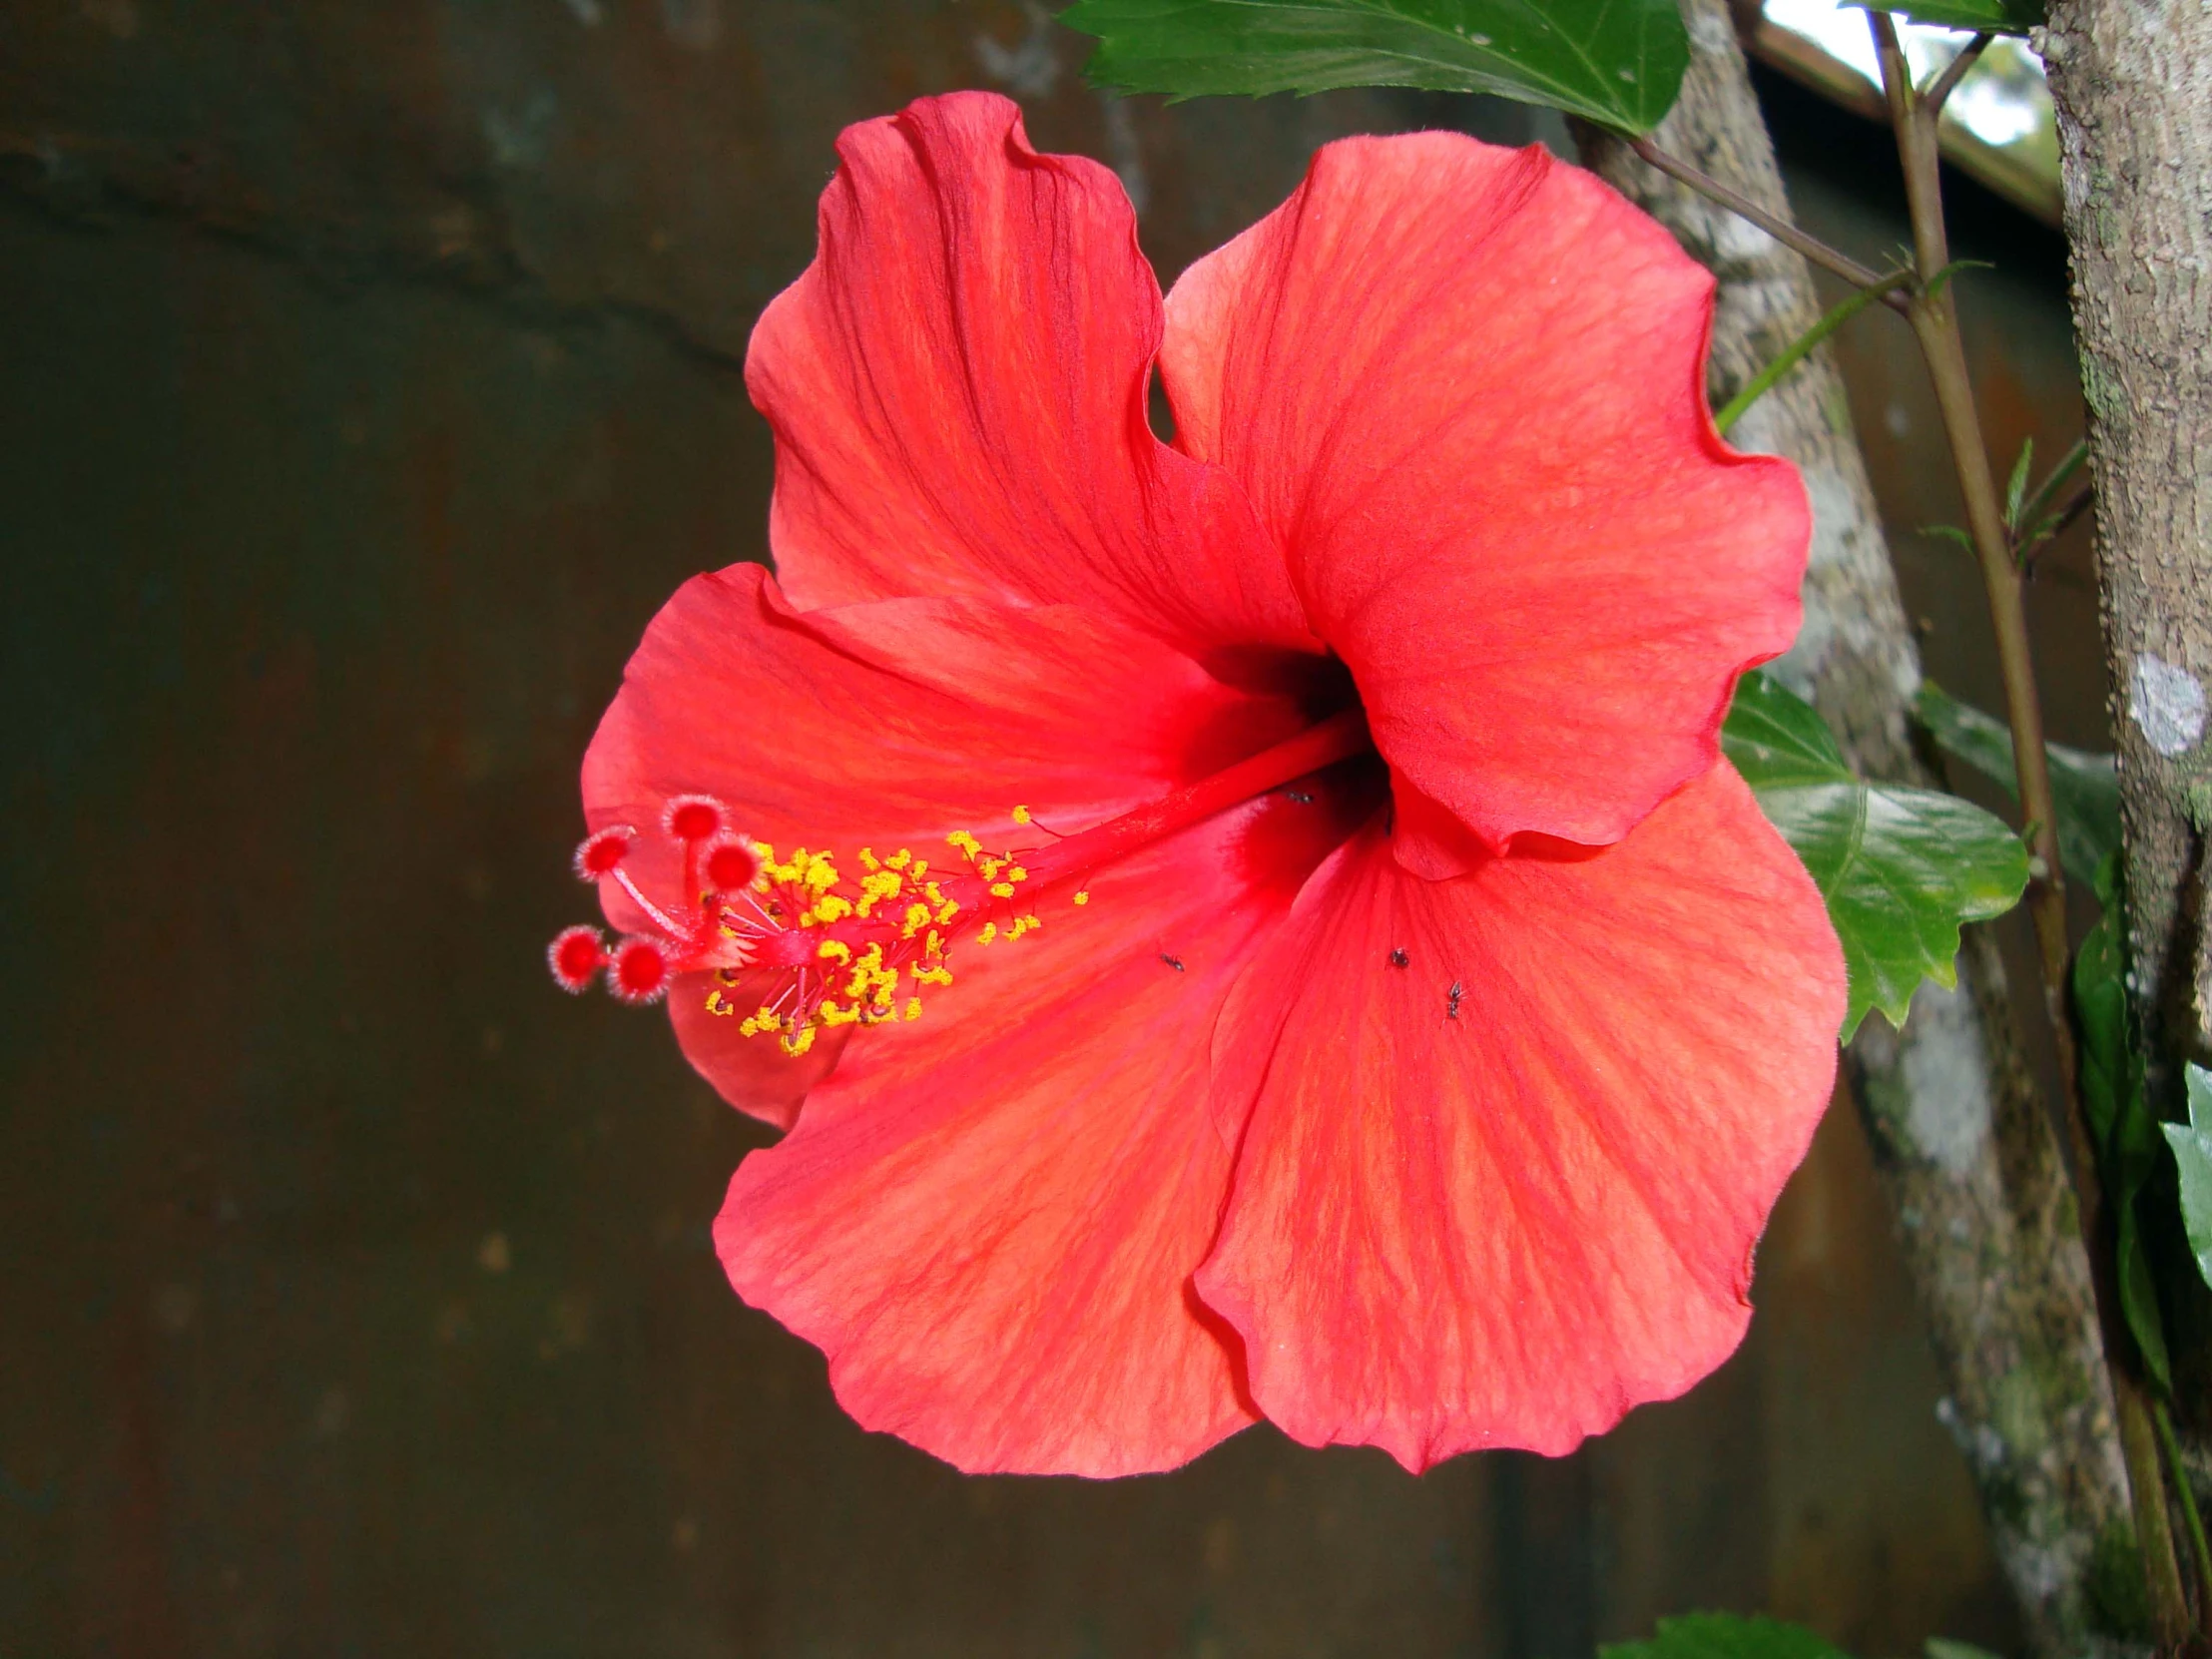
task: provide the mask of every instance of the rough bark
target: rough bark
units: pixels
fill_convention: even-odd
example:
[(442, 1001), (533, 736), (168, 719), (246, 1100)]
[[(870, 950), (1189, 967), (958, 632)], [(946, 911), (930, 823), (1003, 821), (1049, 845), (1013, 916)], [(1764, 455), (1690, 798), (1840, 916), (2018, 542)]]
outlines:
[[(2074, 1653), (2103, 1622), (2101, 1585), (2128, 1533), (2125, 1479), (2114, 1436), (2088, 1279), (2056, 1138), (2010, 1027), (2000, 963), (1989, 938), (1969, 933), (1955, 993), (1924, 987), (1903, 1033), (1872, 1017), (1847, 1054), (1846, 1076), (1873, 1144), (1947, 1392), (1940, 1410), (1965, 1453), (1989, 1519), (1991, 1539), (2039, 1653)], [(1789, 455), (1802, 469), (1817, 515), (1803, 635), (1778, 671), (1822, 708), (1856, 764), (1870, 776), (1928, 785), (1936, 782), (1912, 743), (1909, 711), (1920, 668), (1839, 377), (1819, 352), (1752, 408), (1730, 435), (1741, 446)], [(1579, 128), (1583, 160), (1668, 226), (1721, 279), (1709, 375), (1717, 405), (1814, 321), (1819, 311), (1805, 262), (1745, 222), (1652, 172), (1615, 139)], [(1778, 212), (1788, 212), (1782, 179), (1722, 0), (1685, 0), (1694, 56), (1681, 101), (1655, 137), (1667, 149)]]
[(2100, 586), (2122, 794), (2133, 980), (2161, 1103), (2171, 1107), (2179, 1058), (2212, 1058), (2212, 976), (2205, 947), (2203, 834), (2212, 813), (2212, 746), (2204, 745), (2207, 683), (2212, 681), (2212, 4), (2204, 0), (2054, 0), (2042, 47), (2057, 108), (2074, 310), (2090, 424)]

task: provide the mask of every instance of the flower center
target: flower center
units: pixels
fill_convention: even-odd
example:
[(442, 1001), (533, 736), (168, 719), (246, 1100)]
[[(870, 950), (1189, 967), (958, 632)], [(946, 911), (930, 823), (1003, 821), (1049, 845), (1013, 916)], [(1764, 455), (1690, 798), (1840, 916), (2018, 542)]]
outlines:
[(1189, 787), (1080, 832), (1056, 835), (1017, 805), (1013, 820), (1053, 837), (1040, 844), (993, 852), (965, 830), (945, 837), (950, 852), (928, 860), (903, 847), (882, 855), (864, 845), (850, 861), (800, 846), (781, 858), (773, 846), (737, 832), (723, 804), (700, 794), (673, 798), (663, 808), (660, 830), (682, 848), (681, 901), (667, 906), (649, 897), (627, 867), (641, 834), (626, 825), (599, 830), (579, 846), (574, 864), (581, 879), (613, 882), (649, 917), (653, 928), (607, 945), (591, 926), (566, 928), (552, 943), (548, 963), (562, 987), (580, 992), (604, 971), (610, 991), (626, 1001), (656, 1001), (678, 973), (710, 972), (707, 1011), (738, 1020), (745, 1036), (775, 1035), (787, 1055), (805, 1054), (825, 1027), (917, 1019), (925, 991), (953, 983), (952, 946), (1015, 943), (1043, 926), (1036, 907), (1064, 896), (1072, 908), (1088, 904), (1088, 876), (1142, 847), (1372, 747), (1363, 713), (1355, 706)]

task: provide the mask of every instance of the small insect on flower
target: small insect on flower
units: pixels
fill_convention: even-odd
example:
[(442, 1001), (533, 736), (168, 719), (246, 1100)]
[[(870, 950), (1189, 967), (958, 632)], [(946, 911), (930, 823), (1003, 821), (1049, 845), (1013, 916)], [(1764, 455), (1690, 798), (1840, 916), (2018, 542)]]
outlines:
[[(734, 1290), (822, 1350), (845, 1409), (968, 1470), (1120, 1474), (1174, 1467), (1264, 1414), (1303, 1443), (1377, 1443), (1412, 1469), (1475, 1446), (1561, 1451), (1717, 1367), (1745, 1332), (1750, 1249), (1831, 1092), (1845, 977), (1820, 893), (1716, 747), (1735, 679), (1795, 637), (1810, 517), (1789, 463), (1726, 448), (1701, 394), (1714, 282), (1663, 231), (1582, 170), (1440, 131), (1326, 145), (1289, 203), (1159, 291), (1116, 177), (1093, 161), (1032, 152), (1012, 103), (963, 92), (847, 129), (821, 208), (819, 257), (760, 316), (745, 374), (779, 448), (769, 532), (777, 571), (744, 564), (687, 582), (648, 628), (582, 767), (587, 838), (575, 856), (617, 941), (575, 927), (551, 947), (556, 981), (665, 1003), (685, 1055), (731, 1103), (789, 1132), (738, 1167), (714, 1239)], [(1155, 384), (1174, 407), (1170, 445), (1141, 416)], [(1412, 976), (1406, 937), (1458, 977)]]

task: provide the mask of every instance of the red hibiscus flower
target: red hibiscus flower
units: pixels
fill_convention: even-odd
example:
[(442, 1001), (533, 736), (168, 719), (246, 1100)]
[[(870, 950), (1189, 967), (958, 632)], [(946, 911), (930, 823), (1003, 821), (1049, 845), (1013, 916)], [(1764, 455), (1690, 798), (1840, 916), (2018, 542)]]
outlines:
[[(732, 1103), (790, 1131), (736, 1172), (715, 1240), (738, 1294), (822, 1348), (850, 1414), (970, 1470), (1122, 1473), (1174, 1466), (1263, 1414), (1301, 1441), (1377, 1443), (1413, 1468), (1480, 1445), (1559, 1451), (1708, 1374), (1745, 1331), (1751, 1249), (1829, 1094), (1844, 993), (1842, 958), (1815, 887), (1716, 749), (1735, 678), (1792, 640), (1809, 518), (1792, 469), (1721, 444), (1700, 392), (1712, 283), (1657, 227), (1581, 171), (1443, 133), (1333, 144), (1283, 209), (1189, 271), (1163, 302), (1116, 180), (1093, 162), (1032, 152), (1011, 103), (964, 93), (848, 129), (821, 211), (819, 260), (759, 322), (747, 377), (780, 445), (771, 532), (777, 575), (744, 564), (688, 583), (652, 624), (586, 757), (580, 865), (624, 939), (572, 928), (553, 947), (558, 977), (668, 1002), (686, 1055)], [(1155, 367), (1174, 411), (1172, 445), (1147, 423)]]

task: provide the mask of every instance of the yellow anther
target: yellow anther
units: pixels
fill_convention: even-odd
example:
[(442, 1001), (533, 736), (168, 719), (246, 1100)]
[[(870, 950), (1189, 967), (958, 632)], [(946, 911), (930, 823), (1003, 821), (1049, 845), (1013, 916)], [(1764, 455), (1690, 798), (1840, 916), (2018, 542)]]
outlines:
[(925, 896), (932, 905), (944, 903), (944, 895), (935, 881), (927, 881), (923, 883), (922, 890)]
[(1086, 888), (1085, 890), (1079, 890), (1072, 895), (1072, 902), (1079, 906), (1089, 903), (1090, 895)]
[(928, 905), (917, 902), (908, 905), (905, 911), (902, 932), (902, 938), (909, 939), (915, 937), (918, 931), (931, 920), (932, 913)]
[(1020, 939), (1028, 929), (1024, 918), (1016, 918), (1010, 924), (1005, 935), (1006, 939), (1010, 942)]
[(1031, 932), (1041, 929), (1041, 921), (1035, 914), (1028, 914), (1023, 918)]
[(811, 1024), (799, 1028), (797, 1035), (788, 1035), (780, 1038), (780, 1045), (787, 1056), (798, 1057), (808, 1052), (815, 1040), (817, 1027)]
[(986, 922), (977, 935), (977, 944), (982, 945), (988, 945), (996, 938), (998, 930), (995, 922)]
[(959, 911), (961, 907), (955, 900), (946, 899), (935, 912), (934, 920), (941, 925), (948, 924)]
[(706, 1009), (712, 1014), (720, 1016), (734, 1016), (737, 1011), (735, 1005), (729, 1003), (718, 989), (710, 992), (705, 1002)]
[(1011, 882), (1001, 881), (992, 883), (988, 890), (994, 896), (1002, 898), (1010, 898), (1016, 890)]
[(801, 918), (804, 925), (810, 917), (818, 921), (825, 922), (833, 921), (851, 915), (854, 908), (851, 902), (835, 894), (826, 893), (818, 898), (810, 914)]
[(872, 872), (878, 869), (880, 864), (868, 846), (863, 846), (859, 849), (858, 856), (861, 863), (866, 870)]
[(1030, 811), (1026, 806), (1016, 805), (1012, 810), (1012, 820), (1017, 824), (1026, 825), (1032, 822)]
[(1008, 860), (993, 856), (984, 856), (977, 859), (977, 866), (986, 880), (994, 880)]
[(857, 1005), (844, 1006), (827, 1001), (819, 1011), (823, 1026), (835, 1026), (857, 1023), (861, 1016)]
[(850, 946), (841, 941), (834, 939), (826, 939), (818, 948), (818, 957), (833, 960), (841, 964), (849, 962), (851, 954)]
[[(924, 877), (929, 866), (926, 860), (914, 859), (909, 874), (909, 878), (918, 881)], [(906, 854), (902, 851), (899, 856), (903, 858)]]
[(921, 1011), (921, 999), (917, 996), (909, 998), (904, 1009), (903, 1018), (908, 1021), (919, 1019)]
[(908, 969), (915, 984), (948, 985), (954, 981), (951, 971), (941, 964), (929, 966), (914, 963)]
[(1024, 867), (1018, 864), (1011, 864), (1006, 868), (1005, 873), (1008, 880), (1018, 882), (1027, 879), (1028, 873)]
[(973, 833), (963, 830), (959, 830), (947, 835), (946, 842), (972, 860), (980, 853), (980, 845)]
[(898, 851), (883, 860), (884, 866), (892, 870), (902, 870), (906, 869), (911, 859), (911, 852), (901, 847)]

